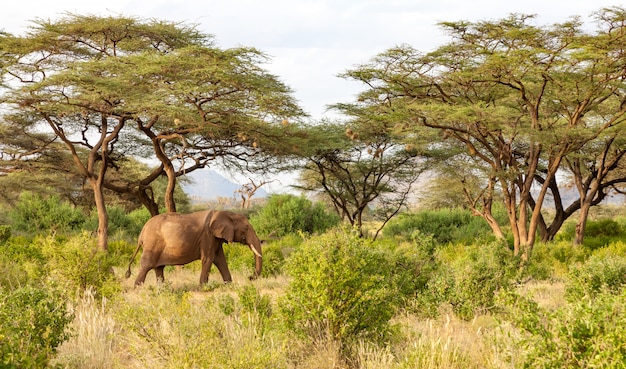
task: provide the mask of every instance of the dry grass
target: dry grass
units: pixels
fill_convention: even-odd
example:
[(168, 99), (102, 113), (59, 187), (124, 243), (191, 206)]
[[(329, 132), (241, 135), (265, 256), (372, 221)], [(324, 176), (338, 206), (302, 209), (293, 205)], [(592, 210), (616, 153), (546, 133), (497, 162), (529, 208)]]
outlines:
[[(395, 317), (394, 323), (398, 328), (397, 340), (384, 348), (360, 341), (350, 349), (351, 359), (345, 359), (345, 349), (320, 333), (319, 337), (307, 338), (295, 337), (281, 328), (276, 313), (273, 322), (262, 322), (250, 312), (243, 311), (236, 297), (242, 286), (252, 284), (264, 296), (269, 296), (275, 307), (288, 282), (285, 277), (262, 279), (250, 283), (244, 274), (233, 273), (234, 284), (224, 285), (218, 273), (212, 273), (209, 287), (198, 287), (198, 271), (188, 268), (166, 271), (166, 285), (157, 287), (153, 273), (149, 274), (144, 287), (134, 288), (132, 279), (122, 280), (123, 292), (115, 301), (98, 301), (89, 292), (75, 305), (74, 337), (60, 346), (55, 363), (67, 368), (113, 368), (176, 367), (322, 369), (401, 369), (416, 368), (435, 369), (468, 368), (495, 369), (520, 367), (521, 363), (515, 361), (517, 349), (511, 337), (516, 333), (511, 328), (500, 325), (492, 316), (480, 316), (471, 321), (463, 321), (450, 314), (443, 314), (441, 318), (425, 320), (408, 314)], [(536, 284), (525, 287), (525, 291), (549, 306), (557, 304), (562, 285)], [(233, 313), (226, 312), (221, 304), (231, 299), (236, 305)]]
[(61, 345), (58, 350), (57, 361), (62, 362), (69, 368), (111, 368), (114, 356), (115, 335), (118, 330), (118, 326), (116, 322), (107, 311), (107, 300), (97, 301), (92, 291), (87, 291), (74, 308), (75, 318), (72, 327), (74, 334), (72, 338)]
[(565, 302), (565, 283), (562, 281), (558, 281), (551, 283), (543, 282), (534, 282), (534, 281), (525, 284), (519, 287), (520, 294), (530, 297), (542, 307), (551, 310), (555, 310), (558, 308), (563, 306)]

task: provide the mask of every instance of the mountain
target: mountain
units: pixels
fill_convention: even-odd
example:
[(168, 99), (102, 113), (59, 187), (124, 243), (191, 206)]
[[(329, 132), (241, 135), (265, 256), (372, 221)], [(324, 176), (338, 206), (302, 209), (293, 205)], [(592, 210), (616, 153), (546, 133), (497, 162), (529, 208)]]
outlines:
[[(212, 200), (221, 197), (235, 197), (235, 191), (240, 189), (243, 183), (236, 183), (230, 180), (213, 170), (207, 169), (195, 170), (184, 177), (190, 181), (180, 184), (182, 188), (193, 201)], [(254, 198), (267, 197), (267, 192), (262, 188), (255, 193)]]

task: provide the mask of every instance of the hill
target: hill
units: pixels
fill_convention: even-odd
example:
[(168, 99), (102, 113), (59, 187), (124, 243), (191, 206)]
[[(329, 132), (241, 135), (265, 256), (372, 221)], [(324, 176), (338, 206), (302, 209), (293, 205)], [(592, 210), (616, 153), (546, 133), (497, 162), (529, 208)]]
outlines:
[[(219, 197), (234, 197), (236, 191), (241, 188), (243, 183), (235, 183), (217, 172), (208, 168), (203, 170), (197, 170), (187, 175), (186, 178), (189, 182), (180, 184), (182, 188), (193, 201), (200, 201), (213, 200)], [(255, 194), (255, 198), (267, 197), (267, 192), (261, 188)]]

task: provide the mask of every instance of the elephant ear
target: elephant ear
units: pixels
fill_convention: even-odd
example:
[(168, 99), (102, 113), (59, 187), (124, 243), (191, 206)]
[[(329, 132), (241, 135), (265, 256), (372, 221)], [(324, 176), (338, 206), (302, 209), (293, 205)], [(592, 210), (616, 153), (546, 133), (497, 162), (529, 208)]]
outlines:
[(226, 212), (218, 211), (211, 217), (209, 224), (209, 230), (215, 237), (223, 239), (228, 242), (232, 242), (234, 238), (234, 226), (233, 222)]

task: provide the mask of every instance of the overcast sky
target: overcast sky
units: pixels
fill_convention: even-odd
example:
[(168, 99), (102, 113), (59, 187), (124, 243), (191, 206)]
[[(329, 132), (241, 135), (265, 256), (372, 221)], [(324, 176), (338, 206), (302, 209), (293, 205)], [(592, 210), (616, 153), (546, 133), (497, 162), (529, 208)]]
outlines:
[(328, 104), (351, 101), (356, 93), (363, 88), (358, 84), (338, 78), (338, 74), (356, 65), (367, 62), (373, 56), (395, 45), (408, 44), (422, 51), (428, 51), (448, 41), (436, 24), (441, 21), (502, 19), (511, 13), (537, 14), (537, 22), (547, 24), (562, 21), (576, 14), (588, 21), (591, 13), (607, 6), (623, 6), (622, 2), (614, 0), (526, 0), (520, 1), (486, 0), (280, 0), (117, 0), (95, 1), (73, 0), (24, 0), (4, 7), (0, 15), (0, 29), (15, 34), (23, 34), (34, 18), (57, 19), (67, 12), (82, 14), (119, 15), (164, 19), (195, 24), (203, 32), (214, 35), (216, 43), (222, 47), (247, 46), (256, 47), (271, 57), (271, 62), (265, 67), (289, 85), (303, 108), (315, 119), (332, 115), (325, 110)]
[(625, 5), (617, 0), (530, 0), (513, 1), (503, 0), (318, 0), (109, 0), (96, 1), (74, 0), (25, 0), (12, 2), (10, 6), (5, 5), (0, 13), (0, 30), (16, 34), (23, 34), (34, 18), (57, 19), (65, 13), (90, 14), (109, 16), (121, 15), (179, 21), (196, 25), (203, 32), (213, 35), (218, 46), (225, 48), (239, 46), (255, 47), (271, 57), (271, 62), (265, 67), (291, 87), (300, 104), (314, 119), (334, 116), (325, 110), (328, 104), (352, 101), (363, 86), (338, 78), (338, 74), (359, 64), (364, 63), (377, 54), (399, 44), (408, 44), (424, 52), (430, 51), (448, 40), (436, 24), (441, 21), (476, 20), (491, 20), (505, 17), (512, 13), (536, 14), (538, 24), (549, 24), (563, 21), (572, 16), (580, 16), (586, 21), (591, 21), (590, 14), (604, 7)]

